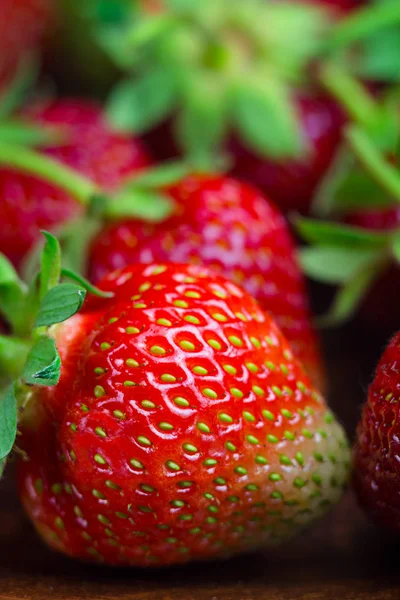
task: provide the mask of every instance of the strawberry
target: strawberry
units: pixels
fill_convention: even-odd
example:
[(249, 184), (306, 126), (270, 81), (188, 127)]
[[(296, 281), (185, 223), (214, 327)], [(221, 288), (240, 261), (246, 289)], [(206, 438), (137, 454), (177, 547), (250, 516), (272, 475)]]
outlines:
[[(153, 264), (131, 266), (107, 276), (100, 284), (102, 297), (90, 297), (79, 314), (66, 318), (84, 290), (77, 288), (67, 293), (54, 286), (43, 296), (35, 321), (38, 328), (57, 322), (38, 338), (13, 392), (24, 407), (20, 429), (19, 491), (26, 510), (38, 532), (52, 548), (80, 559), (115, 565), (162, 565), (227, 556), (284, 540), (306, 526), (339, 499), (347, 478), (349, 453), (344, 433), (292, 354), (288, 344), (270, 316), (241, 288), (203, 267)], [(0, 409), (9, 410), (9, 394)], [(42, 271), (41, 288), (50, 263)], [(0, 447), (9, 442), (2, 437)]]
[[(45, 148), (42, 152), (83, 174), (107, 190), (113, 190), (130, 174), (146, 167), (150, 161), (140, 141), (113, 132), (106, 123), (101, 108), (87, 101), (71, 99), (64, 99), (34, 106), (24, 112), (24, 118), (29, 122), (45, 126), (57, 126), (67, 137), (66, 144)], [(24, 256), (38, 238), (41, 229), (57, 227), (66, 221), (81, 214), (82, 210), (78, 203), (68, 194), (43, 180), (13, 169), (0, 168), (0, 220), (2, 224), (0, 239), (0, 251), (4, 252), (16, 266), (20, 265)]]
[(0, 89), (14, 77), (20, 63), (30, 52), (35, 51), (46, 29), (49, 25), (52, 9), (52, 0), (3, 0), (1, 4), (0, 35)]
[(254, 188), (227, 177), (214, 175), (191, 175), (185, 177), (169, 188), (168, 193), (176, 203), (175, 215), (155, 227), (136, 220), (128, 220), (109, 225), (102, 230), (93, 241), (89, 260), (91, 280), (97, 281), (112, 270), (134, 263), (164, 262), (205, 264), (242, 286), (258, 300), (263, 309), (271, 311), (285, 335), (290, 342), (296, 355), (304, 364), (319, 389), (323, 386), (323, 372), (317, 340), (311, 324), (305, 288), (295, 257), (295, 248), (285, 220), (273, 204)]
[(399, 371), (400, 351), (400, 334), (396, 333), (386, 349), (378, 365), (374, 379), (369, 388), (367, 401), (363, 409), (362, 417), (357, 432), (357, 437), (354, 453), (355, 464), (354, 475), (355, 488), (360, 502), (372, 519), (378, 523), (398, 533), (400, 529), (400, 505), (399, 501), (400, 483), (398, 460), (400, 431), (400, 423), (399, 408), (397, 400), (400, 383)]

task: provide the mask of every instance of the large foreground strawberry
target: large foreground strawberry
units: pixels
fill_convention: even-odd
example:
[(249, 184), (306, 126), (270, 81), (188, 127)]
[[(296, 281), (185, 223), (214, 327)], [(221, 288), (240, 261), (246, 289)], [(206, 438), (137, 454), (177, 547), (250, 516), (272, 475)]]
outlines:
[[(97, 105), (87, 101), (71, 99), (64, 99), (33, 106), (22, 115), (27, 122), (46, 127), (57, 128), (65, 140), (51, 147), (43, 148), (42, 152), (81, 173), (106, 190), (114, 190), (129, 176), (148, 165), (149, 159), (141, 143), (133, 138), (114, 133), (106, 123), (102, 111)], [(25, 254), (39, 238), (41, 229), (52, 229), (81, 214), (83, 210), (71, 195), (46, 182), (45, 178), (29, 176), (22, 170), (0, 168), (0, 251), (6, 254), (15, 265), (19, 266)], [(15, 148), (8, 152), (15, 152)]]
[(317, 339), (311, 323), (306, 292), (301, 274), (296, 262), (294, 245), (287, 225), (284, 218), (271, 202), (254, 188), (227, 177), (214, 175), (191, 175), (183, 178), (167, 190), (169, 195), (176, 203), (175, 215), (155, 227), (138, 220), (122, 221), (104, 228), (93, 241), (89, 261), (91, 279), (97, 281), (112, 270), (134, 263), (164, 262), (204, 264), (242, 286), (257, 299), (261, 306), (273, 314), (286, 337), (290, 342), (296, 355), (303, 363), (319, 389), (323, 388), (323, 372)]
[(368, 398), (363, 410), (362, 417), (357, 433), (357, 440), (354, 453), (355, 463), (354, 478), (355, 486), (360, 502), (374, 521), (396, 532), (400, 532), (400, 478), (398, 457), (400, 449), (400, 419), (398, 397), (400, 382), (399, 364), (400, 358), (400, 335), (396, 334), (386, 349), (378, 365), (374, 380), (368, 391)]
[[(65, 318), (80, 306), (85, 290), (72, 285), (49, 287), (49, 273), (52, 239), (48, 237), (40, 287), (46, 289), (36, 316), (36, 340), (20, 376), (1, 404), (2, 416), (13, 428), (13, 395), (24, 408), (18, 445), (23, 456), (19, 465), (19, 485), (22, 501), (37, 530), (51, 547), (80, 559), (119, 565), (161, 565), (227, 556), (284, 540), (305, 527), (338, 500), (347, 477), (349, 453), (344, 433), (296, 360), (279, 329), (250, 296), (239, 287), (201, 267), (178, 265), (140, 265), (117, 271), (101, 282), (99, 287), (111, 297), (91, 298), (77, 315)], [(3, 431), (1, 442), (2, 456), (13, 437)]]

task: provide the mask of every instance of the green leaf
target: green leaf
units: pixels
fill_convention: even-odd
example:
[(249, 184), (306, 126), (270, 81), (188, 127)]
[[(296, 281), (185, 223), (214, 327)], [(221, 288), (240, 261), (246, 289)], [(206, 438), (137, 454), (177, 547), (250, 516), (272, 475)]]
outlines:
[(190, 167), (186, 164), (182, 162), (170, 162), (161, 164), (141, 172), (130, 180), (127, 182), (139, 188), (149, 188), (151, 189), (165, 187), (175, 184), (188, 175), (191, 171)]
[(392, 243), (392, 252), (394, 257), (396, 261), (400, 264), (400, 234), (399, 232), (394, 235)]
[(77, 273), (86, 273), (87, 269), (90, 244), (96, 235), (104, 226), (102, 220), (94, 216), (86, 215), (81, 218), (67, 224), (59, 231), (58, 236), (61, 242), (63, 251), (62, 254), (62, 265)]
[(192, 164), (200, 164), (210, 156), (214, 155), (222, 143), (227, 127), (226, 98), (224, 90), (214, 82), (215, 75), (206, 75), (193, 72), (185, 83), (183, 105), (177, 117), (175, 125), (178, 143), (183, 152)]
[(400, 174), (396, 167), (389, 163), (369, 135), (359, 127), (354, 125), (349, 127), (346, 133), (346, 137), (359, 161), (370, 175), (396, 202), (400, 203)]
[(48, 291), (59, 283), (61, 264), (61, 249), (58, 240), (51, 234), (43, 230), (43, 234), (45, 238), (45, 244), (43, 249), (41, 258), (40, 281), (40, 299), (42, 299)]
[(13, 386), (12, 385), (0, 399), (0, 460), (5, 458), (11, 451), (15, 441), (17, 430), (17, 404)]
[(331, 166), (322, 181), (315, 195), (313, 203), (312, 212), (322, 218), (332, 214), (345, 214), (350, 212), (372, 208), (386, 208), (392, 206), (393, 202), (386, 192), (358, 165), (348, 149), (343, 147), (338, 152)]
[(376, 250), (356, 250), (344, 247), (315, 246), (304, 248), (300, 251), (300, 263), (305, 274), (312, 279), (325, 283), (332, 284), (344, 284), (357, 274), (360, 270), (375, 262), (377, 255)]
[(39, 65), (38, 61), (30, 55), (28, 58), (24, 58), (20, 63), (14, 78), (2, 92), (0, 96), (0, 119), (3, 119), (13, 113), (26, 102), (27, 95), (30, 89), (36, 81)]
[(30, 341), (10, 335), (0, 335), (0, 381), (3, 375), (11, 379), (13, 379), (19, 375), (25, 363), (27, 355), (30, 349), (31, 345)]
[(122, 189), (114, 199), (114, 201), (109, 203), (106, 208), (106, 218), (113, 220), (119, 220), (122, 218), (136, 218), (151, 222), (161, 222), (167, 218), (173, 213), (174, 207), (173, 201), (168, 196), (149, 190), (143, 189), (143, 190), (132, 187), (131, 189), (128, 188)]
[(390, 242), (390, 235), (387, 233), (382, 233), (371, 231), (361, 228), (334, 222), (316, 220), (302, 217), (295, 218), (295, 227), (300, 236), (307, 242), (321, 246), (336, 247), (344, 247), (350, 249), (383, 249), (387, 247)]
[(67, 138), (62, 133), (54, 127), (49, 127), (41, 126), (30, 123), (10, 119), (6, 121), (0, 121), (0, 141), (3, 143), (10, 143), (31, 146), (54, 146), (66, 143)]
[(392, 27), (369, 37), (367, 42), (364, 46), (356, 61), (356, 66), (357, 72), (367, 79), (392, 82), (398, 82), (400, 78), (399, 66), (400, 62), (400, 33), (398, 27)]
[(374, 265), (370, 264), (362, 269), (353, 277), (339, 290), (331, 307), (327, 315), (319, 318), (318, 321), (321, 326), (330, 326), (342, 324), (350, 319), (356, 312), (363, 299), (372, 285), (384, 268), (385, 264), (381, 262)]
[(98, 297), (105, 298), (111, 298), (114, 296), (113, 292), (108, 292), (104, 291), (93, 285), (86, 279), (82, 276), (74, 272), (67, 268), (63, 268), (61, 272), (62, 276), (69, 278), (75, 281), (81, 285), (86, 291)]
[(79, 311), (84, 301), (86, 295), (86, 291), (77, 285), (63, 283), (49, 290), (42, 300), (34, 326), (37, 327), (48, 326), (65, 321)]
[(6, 258), (4, 254), (0, 253), (0, 286), (5, 285), (12, 283), (18, 282), (19, 278), (17, 273), (10, 261)]
[(0, 254), (0, 313), (12, 327), (14, 333), (19, 334), (26, 334), (23, 323), (24, 319), (24, 308), (27, 291), (25, 284), (21, 281), (13, 266), (3, 254)]
[(28, 354), (27, 360), (21, 376), (22, 380), (27, 384), (32, 385), (54, 386), (58, 383), (60, 376), (61, 360), (55, 344), (54, 340), (48, 337), (44, 336), (39, 338)]
[(304, 147), (300, 125), (300, 119), (297, 118), (295, 108), (287, 89), (277, 81), (265, 79), (261, 82), (248, 82), (245, 77), (243, 82), (238, 85), (234, 95), (233, 102), (234, 121), (237, 129), (244, 140), (253, 150), (266, 157), (272, 157), (276, 159), (297, 156)]
[(114, 89), (108, 101), (107, 114), (111, 124), (116, 130), (140, 133), (160, 122), (172, 111), (176, 96), (176, 85), (169, 71), (161, 69), (152, 71), (140, 78), (129, 79), (121, 82)]

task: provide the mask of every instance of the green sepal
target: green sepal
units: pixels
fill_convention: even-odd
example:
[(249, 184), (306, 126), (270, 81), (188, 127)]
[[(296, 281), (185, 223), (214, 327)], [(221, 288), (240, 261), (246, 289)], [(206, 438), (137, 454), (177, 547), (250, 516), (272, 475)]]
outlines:
[(334, 247), (343, 247), (348, 249), (381, 250), (386, 248), (390, 242), (390, 234), (371, 231), (361, 228), (344, 224), (301, 217), (297, 217), (294, 222), (298, 234), (307, 242), (321, 246)]
[(1, 143), (9, 143), (21, 145), (38, 147), (43, 146), (57, 146), (65, 144), (67, 140), (66, 136), (59, 130), (55, 127), (50, 127), (31, 123), (15, 119), (0, 121), (0, 139)]
[(17, 403), (13, 384), (7, 390), (0, 398), (0, 460), (3, 460), (11, 451), (15, 441), (17, 432)]
[(372, 180), (369, 174), (358, 164), (356, 159), (347, 147), (343, 146), (337, 153), (335, 158), (316, 192), (312, 206), (312, 213), (321, 217), (340, 214), (341, 215), (351, 212), (377, 208), (382, 209), (392, 206), (393, 202), (386, 192), (379, 184)]
[(227, 121), (225, 90), (221, 90), (213, 85), (213, 77), (204, 77), (199, 74), (186, 83), (184, 101), (183, 105), (178, 114), (175, 126), (176, 135), (179, 146), (192, 164), (200, 164), (208, 157), (213, 155), (220, 146), (226, 133)]
[(352, 318), (375, 281), (385, 268), (386, 262), (377, 262), (374, 264), (369, 264), (360, 270), (351, 278), (346, 283), (337, 293), (333, 303), (326, 315), (318, 318), (318, 325), (325, 327), (337, 326), (344, 323)]
[(393, 237), (392, 242), (392, 253), (394, 258), (399, 265), (400, 263), (400, 232), (396, 232)]
[(357, 275), (357, 273), (375, 262), (377, 255), (376, 249), (357, 249), (345, 247), (315, 246), (301, 249), (299, 254), (300, 264), (304, 273), (310, 278), (320, 282), (327, 283), (333, 285), (343, 285)]
[(244, 81), (237, 85), (233, 96), (232, 109), (235, 126), (241, 136), (251, 149), (260, 154), (278, 159), (287, 157), (298, 156), (304, 148), (304, 142), (300, 127), (300, 121), (297, 117), (293, 102), (287, 88), (277, 81), (270, 80), (250, 82), (244, 77)]
[(0, 335), (0, 382), (2, 377), (13, 378), (17, 377), (21, 371), (24, 364), (30, 348), (30, 341), (26, 339), (10, 335)]
[(20, 335), (25, 335), (24, 306), (28, 292), (28, 288), (20, 279), (17, 273), (12, 265), (4, 255), (0, 253), (0, 313), (11, 326), (15, 334)]
[(179, 161), (161, 164), (141, 172), (133, 177), (131, 181), (133, 185), (139, 188), (144, 189), (164, 188), (175, 184), (191, 173), (193, 169), (188, 164)]
[(45, 244), (41, 256), (40, 281), (40, 291), (39, 296), (41, 300), (51, 288), (55, 287), (59, 283), (61, 266), (61, 249), (57, 238), (48, 232), (42, 231), (45, 238)]
[(78, 312), (82, 306), (87, 292), (81, 287), (74, 284), (63, 283), (49, 290), (42, 300), (36, 318), (34, 326), (37, 327), (50, 326), (57, 323), (63, 322)]
[(102, 229), (103, 225), (102, 220), (98, 217), (88, 215), (65, 225), (60, 231), (58, 236), (61, 242), (62, 248), (62, 265), (67, 268), (77, 273), (87, 273), (89, 250), (92, 241), (98, 232)]
[(149, 222), (160, 222), (164, 220), (172, 214), (174, 208), (173, 201), (167, 196), (159, 192), (148, 189), (141, 189), (136, 187), (134, 182), (130, 190), (128, 186), (119, 191), (114, 197), (114, 201), (107, 204), (104, 216), (109, 220), (120, 220), (124, 218), (133, 218), (142, 219)]
[(366, 130), (352, 124), (346, 131), (346, 138), (359, 161), (370, 175), (386, 192), (395, 202), (400, 203), (400, 175), (398, 169), (387, 160)]
[(76, 282), (89, 293), (98, 297), (105, 298), (111, 298), (114, 296), (114, 292), (108, 292), (104, 291), (90, 283), (87, 279), (80, 275), (74, 272), (67, 268), (62, 268), (61, 273), (62, 276), (73, 280)]
[(36, 80), (39, 68), (39, 62), (30, 54), (29, 56), (22, 59), (19, 65), (13, 80), (3, 89), (0, 98), (0, 119), (3, 119), (9, 116), (13, 113), (25, 103), (27, 95)]
[(113, 90), (107, 105), (107, 116), (113, 128), (120, 131), (140, 133), (158, 124), (172, 112), (176, 99), (176, 83), (173, 78), (172, 73), (162, 69), (155, 69), (139, 77), (131, 78), (120, 82)]
[(29, 385), (56, 386), (60, 378), (61, 360), (55, 344), (54, 340), (46, 336), (41, 336), (36, 342), (29, 352), (21, 377), (22, 381)]

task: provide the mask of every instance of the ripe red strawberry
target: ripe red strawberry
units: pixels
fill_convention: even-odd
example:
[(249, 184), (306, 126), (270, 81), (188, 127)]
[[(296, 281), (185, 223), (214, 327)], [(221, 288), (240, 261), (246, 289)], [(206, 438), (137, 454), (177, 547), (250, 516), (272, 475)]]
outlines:
[(400, 504), (399, 499), (400, 487), (399, 463), (398, 458), (400, 450), (400, 420), (398, 398), (400, 383), (399, 365), (400, 361), (400, 334), (397, 333), (387, 347), (378, 365), (374, 380), (368, 391), (368, 398), (363, 410), (361, 422), (358, 427), (354, 456), (355, 460), (354, 479), (356, 491), (360, 502), (372, 519), (378, 523), (396, 532), (400, 532)]
[(306, 148), (306, 155), (296, 159), (272, 160), (252, 152), (238, 140), (233, 141), (230, 149), (233, 156), (234, 166), (232, 171), (234, 175), (256, 185), (261, 189), (283, 210), (296, 210), (304, 213), (308, 212), (315, 191), (332, 162), (341, 139), (342, 127), (344, 122), (343, 115), (336, 103), (326, 97), (310, 96), (299, 96), (296, 100)]
[(14, 76), (20, 62), (31, 52), (35, 50), (44, 33), (46, 28), (49, 24), (52, 8), (52, 4), (51, 0), (2, 0), (1, 5), (0, 34), (0, 90)]
[(91, 280), (96, 281), (115, 269), (134, 263), (169, 262), (204, 264), (242, 286), (259, 301), (263, 309), (268, 310), (273, 314), (286, 337), (290, 342), (296, 355), (303, 363), (319, 389), (323, 386), (323, 372), (317, 339), (311, 324), (304, 283), (295, 259), (295, 248), (285, 220), (276, 208), (256, 189), (229, 178), (210, 175), (194, 175), (185, 178), (170, 188), (169, 194), (177, 204), (177, 214), (156, 227), (132, 220), (109, 225), (94, 240), (89, 261)]
[[(25, 112), (25, 117), (37, 124), (58, 126), (68, 137), (68, 142), (64, 145), (45, 149), (43, 152), (82, 173), (107, 190), (113, 190), (129, 175), (149, 165), (149, 157), (139, 141), (123, 135), (113, 133), (106, 124), (101, 110), (97, 105), (82, 100), (64, 99), (36, 106)], [(0, 172), (0, 220), (2, 224), (0, 238), (0, 250), (18, 267), (23, 257), (40, 235), (41, 229), (51, 229), (80, 214), (82, 209), (69, 195), (45, 182), (14, 170), (2, 168)]]
[(61, 380), (54, 388), (33, 388), (34, 398), (18, 444), (26, 454), (19, 466), (19, 484), (22, 501), (37, 530), (51, 547), (80, 559), (119, 565), (161, 565), (229, 555), (277, 542), (295, 534), (339, 499), (348, 471), (348, 450), (345, 435), (293, 356), (281, 332), (245, 291), (202, 267), (176, 265), (136, 265), (110, 275), (99, 286), (115, 293), (112, 299), (91, 298), (80, 313), (52, 330), (62, 358)]

